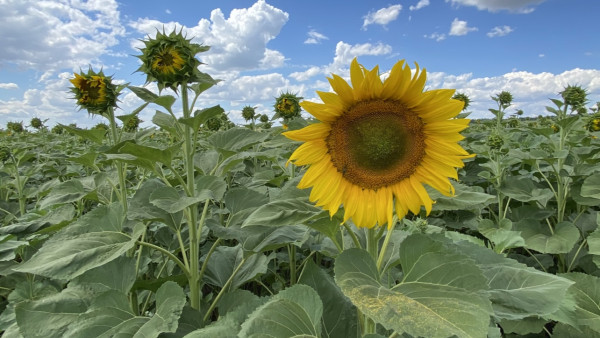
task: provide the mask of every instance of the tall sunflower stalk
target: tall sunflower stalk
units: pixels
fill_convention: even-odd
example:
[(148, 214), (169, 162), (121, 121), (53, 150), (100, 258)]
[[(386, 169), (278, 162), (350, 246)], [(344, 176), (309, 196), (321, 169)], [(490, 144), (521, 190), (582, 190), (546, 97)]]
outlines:
[[(143, 62), (138, 71), (147, 74), (147, 83), (155, 82), (160, 92), (167, 88), (179, 94), (181, 98), (183, 120), (191, 119), (196, 100), (205, 87), (193, 85), (209, 79), (212, 85), (214, 80), (197, 69), (202, 63), (194, 56), (201, 52), (207, 51), (210, 47), (192, 43), (181, 34), (183, 33), (174, 31), (169, 34), (157, 32), (156, 37), (144, 40), (145, 47), (141, 49), (142, 55), (137, 56)], [(189, 240), (187, 249), (183, 243), (181, 233), (177, 233), (184, 261), (181, 265), (188, 279), (190, 291), (190, 302), (193, 309), (200, 309), (200, 276), (201, 270), (199, 265), (200, 251), (200, 236), (206, 217), (210, 200), (206, 199), (199, 220), (199, 202), (191, 204), (186, 208), (185, 213), (189, 234)], [(195, 174), (193, 157), (196, 151), (196, 142), (197, 132), (188, 124), (177, 124), (180, 135), (183, 140), (183, 155), (185, 175), (185, 179), (182, 183), (184, 191), (188, 197), (196, 197), (198, 193), (194, 180)], [(189, 94), (192, 90), (196, 96), (190, 101)], [(175, 120), (176, 116), (169, 110)]]
[(504, 179), (507, 168), (504, 160), (506, 156), (502, 149), (504, 145), (505, 131), (504, 126), (502, 122), (506, 114), (506, 110), (512, 103), (513, 98), (511, 93), (507, 91), (503, 91), (492, 98), (498, 105), (498, 109), (489, 109), (496, 117), (496, 124), (487, 140), (487, 144), (489, 148), (489, 153), (492, 166), (491, 166), (494, 176), (492, 179), (492, 183), (496, 191), (498, 210), (496, 218), (498, 225), (506, 216), (510, 199), (505, 201), (506, 196), (501, 192), (500, 187)]
[[(74, 96), (80, 109), (86, 109), (89, 114), (104, 116), (109, 122), (110, 128), (110, 135), (109, 142), (112, 147), (120, 142), (120, 133), (118, 130), (115, 118), (114, 110), (117, 106), (118, 97), (122, 89), (126, 87), (126, 84), (120, 85), (116, 85), (112, 83), (112, 77), (105, 75), (102, 70), (95, 73), (91, 67), (87, 72), (74, 73), (74, 78), (69, 81), (74, 85), (70, 88)], [(123, 215), (127, 214), (128, 205), (127, 202), (126, 168), (122, 162), (116, 162), (115, 165), (117, 169), (119, 182), (119, 189), (117, 195), (122, 205), (124, 211)]]
[[(299, 105), (318, 120), (299, 130), (288, 131), (282, 134), (293, 140), (303, 142), (291, 155), (288, 162), (308, 167), (298, 185), (301, 189), (312, 188), (309, 199), (333, 215), (343, 206), (344, 210), (343, 223), (352, 235), (349, 221), (357, 227), (366, 229), (366, 250), (377, 265), (380, 280), (383, 273), (382, 262), (396, 224), (410, 212), (420, 215), (422, 205), (429, 215), (433, 202), (423, 185), (429, 185), (448, 197), (454, 195), (454, 188), (448, 178), (458, 179), (456, 169), (464, 166), (463, 160), (472, 156), (457, 143), (464, 138), (459, 133), (468, 126), (469, 120), (455, 117), (463, 110), (464, 102), (452, 98), (455, 90), (443, 89), (424, 91), (427, 71), (417, 68), (414, 76), (403, 60), (394, 65), (385, 80), (381, 79), (378, 66), (370, 70), (359, 64), (355, 58), (350, 65), (350, 84), (334, 73), (328, 80), (334, 92), (317, 92), (323, 103), (304, 101)], [(375, 333), (375, 322), (366, 316), (358, 315), (363, 334)], [(380, 246), (380, 240), (387, 230), (386, 237)], [(360, 246), (359, 240), (355, 239), (355, 245)]]

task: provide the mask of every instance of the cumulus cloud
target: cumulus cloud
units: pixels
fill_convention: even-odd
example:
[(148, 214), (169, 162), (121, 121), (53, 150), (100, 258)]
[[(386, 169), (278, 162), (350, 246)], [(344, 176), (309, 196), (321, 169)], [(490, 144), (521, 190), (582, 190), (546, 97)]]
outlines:
[(477, 31), (478, 29), (479, 28), (473, 27), (468, 27), (467, 22), (465, 21), (460, 20), (456, 17), (451, 24), (449, 35), (456, 36), (460, 36), (465, 35), (472, 31)]
[(317, 75), (322, 74), (329, 75), (330, 73), (334, 73), (338, 74), (347, 72), (347, 68), (351, 61), (356, 57), (367, 55), (375, 56), (380, 55), (386, 55), (392, 53), (392, 47), (389, 45), (381, 43), (374, 44), (368, 43), (351, 45), (342, 41), (339, 41), (336, 46), (335, 55), (332, 62), (328, 65), (319, 67), (313, 66), (302, 72), (294, 72), (289, 75), (292, 78), (298, 81), (305, 81)]
[(486, 34), (489, 37), (499, 37), (504, 36), (512, 32), (514, 30), (509, 26), (506, 25), (502, 26), (497, 26), (493, 28), (492, 29), (491, 31)]
[(529, 13), (533, 12), (536, 6), (544, 2), (546, 0), (445, 0), (446, 2), (450, 2), (454, 5), (472, 6), (476, 7), (480, 10), (486, 10), (491, 12), (495, 12), (499, 11), (504, 10), (517, 13)]
[(536, 73), (521, 71), (515, 71), (496, 77), (473, 78), (472, 74), (453, 75), (444, 73), (428, 73), (427, 88), (453, 88), (468, 95), (473, 102), (469, 111), (473, 112), (471, 116), (475, 118), (488, 118), (492, 117), (487, 108), (493, 108), (495, 104), (490, 97), (495, 95), (504, 90), (511, 92), (514, 98), (513, 104), (508, 111), (522, 109), (526, 116), (548, 115), (544, 107), (553, 105), (549, 98), (559, 98), (559, 94), (568, 84), (576, 84), (588, 89), (590, 101), (594, 102), (600, 99), (600, 70), (576, 68), (559, 74), (554, 74), (546, 72)]
[(110, 51), (110, 47), (118, 44), (118, 39), (125, 35), (125, 28), (120, 24), (118, 5), (115, 0), (91, 0), (86, 2), (78, 1), (67, 2), (63, 1), (37, 1), (33, 0), (13, 1), (2, 1), (2, 11), (0, 11), (0, 46), (0, 67), (12, 64), (22, 69), (35, 69), (43, 72), (42, 79), (48, 78), (61, 69), (77, 69), (82, 65), (98, 63), (100, 56)]
[(382, 8), (374, 12), (369, 12), (364, 18), (362, 29), (366, 30), (367, 26), (373, 24), (378, 24), (384, 26), (390, 22), (396, 20), (402, 8), (403, 5), (397, 4), (384, 8)]
[(0, 89), (17, 89), (20, 87), (15, 83), (0, 83)]
[(318, 32), (313, 29), (312, 29), (306, 34), (308, 34), (308, 38), (304, 41), (304, 44), (317, 44), (321, 43), (322, 40), (326, 40), (329, 38), (328, 37)]
[(430, 1), (428, 0), (419, 0), (419, 2), (415, 5), (408, 6), (410, 11), (418, 10), (422, 8), (430, 5)]
[[(289, 14), (268, 4), (263, 0), (259, 0), (249, 8), (233, 9), (227, 18), (220, 9), (214, 9), (210, 15), (210, 19), (202, 18), (195, 27), (188, 27), (175, 22), (164, 23), (159, 21), (146, 18), (131, 22), (130, 26), (139, 32), (153, 36), (158, 28), (162, 31), (163, 25), (166, 31), (172, 30), (176, 27), (183, 28), (183, 32), (195, 42), (211, 46), (210, 51), (200, 55), (202, 62), (206, 63), (208, 68), (214, 72), (251, 70), (268, 66), (273, 67), (279, 67), (283, 65), (283, 55), (279, 52), (271, 50), (266, 47), (267, 43), (278, 35), (281, 29), (288, 19)], [(133, 47), (140, 47), (139, 42), (133, 41)]]

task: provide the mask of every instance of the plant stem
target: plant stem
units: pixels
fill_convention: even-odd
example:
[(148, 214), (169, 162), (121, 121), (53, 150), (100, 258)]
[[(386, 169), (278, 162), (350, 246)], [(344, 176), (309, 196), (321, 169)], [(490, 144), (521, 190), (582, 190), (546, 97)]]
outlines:
[(229, 287), (233, 281), (234, 278), (237, 273), (241, 268), (245, 262), (250, 256), (243, 258), (242, 260), (233, 272), (219, 293), (211, 304), (205, 315), (203, 319), (205, 323), (209, 317), (221, 298), (225, 292)]
[[(118, 174), (119, 182), (120, 194), (119, 192), (120, 200), (123, 208), (123, 212), (124, 218), (127, 213), (128, 209), (127, 198), (127, 190), (125, 176), (125, 168), (123, 167), (123, 163), (117, 161), (116, 165)], [(119, 137), (117, 132), (117, 128), (114, 115), (114, 111), (112, 107), (110, 107), (107, 112), (110, 125), (111, 135), (111, 140), (112, 146), (116, 145), (119, 141)]]
[[(190, 306), (199, 311), (200, 301), (199, 264), (199, 240), (197, 220), (198, 210), (198, 204), (195, 203), (188, 207), (189, 212), (186, 213), (188, 219), (189, 235), (189, 265), (190, 275), (188, 280), (190, 289)], [(195, 151), (195, 144), (192, 143), (193, 137), (192, 132), (194, 132), (190, 126), (184, 126), (184, 158), (186, 173), (186, 192), (189, 197), (194, 197), (196, 193), (194, 178), (194, 169), (193, 158)], [(181, 95), (184, 118), (191, 118), (191, 113), (189, 104), (187, 83), (181, 83)]]
[(387, 250), (390, 240), (392, 236), (395, 223), (396, 223), (397, 217), (398, 216), (394, 215), (392, 222), (393, 225), (388, 228), (387, 232), (378, 257), (376, 266), (380, 274), (384, 271), (382, 271), (382, 266), (383, 260)]
[(295, 259), (296, 261), (296, 248), (294, 245), (288, 244), (287, 248), (288, 248), (289, 263), (290, 273), (290, 280), (289, 282), (290, 286), (294, 285), (296, 282), (296, 272), (297, 274), (296, 268), (296, 264)]
[(351, 228), (345, 221), (343, 224), (344, 227), (348, 232), (351, 237), (356, 248), (362, 248), (361, 244), (356, 235)]
[(177, 257), (174, 254), (167, 250), (159, 246), (146, 242), (140, 241), (136, 241), (136, 244), (148, 247), (158, 251), (164, 254), (170, 258), (173, 262), (177, 264), (186, 276), (186, 277), (190, 278), (190, 272), (187, 266)]

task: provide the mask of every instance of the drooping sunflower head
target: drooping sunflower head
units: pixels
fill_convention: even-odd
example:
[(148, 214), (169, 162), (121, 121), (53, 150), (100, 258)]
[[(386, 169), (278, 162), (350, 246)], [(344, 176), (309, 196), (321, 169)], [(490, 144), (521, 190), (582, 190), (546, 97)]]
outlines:
[(155, 38), (150, 38), (143, 40), (145, 47), (140, 49), (142, 55), (137, 56), (143, 63), (137, 71), (144, 72), (147, 76), (146, 83), (156, 81), (159, 89), (170, 88), (176, 91), (178, 86), (183, 83), (191, 84), (199, 81), (203, 78), (203, 74), (198, 70), (198, 66), (202, 64), (196, 57), (196, 54), (202, 52), (209, 50), (209, 46), (203, 46), (193, 43), (182, 35), (181, 30), (178, 34), (175, 30), (168, 35), (164, 32), (157, 31)]
[(90, 67), (87, 73), (82, 72), (78, 73), (74, 73), (74, 78), (69, 81), (75, 86), (70, 88), (73, 93), (80, 109), (87, 109), (90, 114), (96, 114), (103, 115), (107, 114), (108, 110), (117, 106), (117, 98), (121, 90), (124, 86), (117, 86), (112, 83), (112, 78), (104, 75), (101, 69), (97, 74)]
[(560, 94), (563, 98), (565, 104), (570, 106), (574, 109), (578, 109), (587, 103), (587, 91), (580, 86), (576, 85), (568, 85)]
[(351, 219), (358, 227), (391, 226), (394, 211), (400, 219), (410, 212), (418, 215), (423, 205), (429, 214), (433, 203), (423, 184), (429, 185), (448, 197), (454, 194), (454, 189), (448, 178), (457, 179), (456, 168), (463, 167), (463, 159), (471, 157), (457, 142), (464, 138), (459, 133), (468, 126), (469, 119), (453, 119), (463, 110), (464, 102), (452, 98), (455, 90), (445, 89), (423, 91), (426, 79), (426, 70), (420, 71), (418, 65), (413, 77), (410, 68), (400, 61), (394, 65), (386, 79), (382, 82), (378, 67), (368, 70), (353, 59), (350, 69), (351, 85), (335, 73), (328, 79), (334, 92), (317, 92), (323, 103), (304, 101), (299, 105), (320, 121), (298, 130), (288, 131), (283, 134), (293, 140), (305, 142), (294, 151), (289, 160), (296, 164), (309, 166), (299, 183), (298, 188), (312, 188), (310, 200), (327, 210), (333, 215), (340, 206), (344, 207), (344, 221)]
[(303, 98), (296, 95), (292, 93), (287, 92), (281, 94), (276, 99), (274, 106), (275, 113), (274, 118), (282, 117), (286, 121), (293, 118), (300, 116), (301, 110), (300, 102)]

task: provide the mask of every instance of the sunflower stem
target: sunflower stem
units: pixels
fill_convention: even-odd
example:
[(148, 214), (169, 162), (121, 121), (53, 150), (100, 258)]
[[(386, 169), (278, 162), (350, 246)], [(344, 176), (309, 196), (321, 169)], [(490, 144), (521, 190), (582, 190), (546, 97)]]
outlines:
[(356, 235), (351, 228), (345, 221), (343, 224), (344, 227), (348, 232), (351, 237), (356, 248), (362, 248), (362, 246)]
[[(190, 304), (192, 308), (199, 310), (200, 304), (200, 290), (199, 275), (200, 271), (199, 260), (199, 242), (197, 218), (198, 212), (198, 204), (194, 203), (188, 207), (187, 218), (189, 234), (189, 272)], [(193, 144), (192, 128), (188, 126), (184, 126), (184, 154), (186, 174), (186, 191), (189, 197), (194, 197), (196, 193), (194, 178), (194, 169), (193, 158), (195, 150), (195, 144)], [(181, 83), (181, 94), (183, 113), (184, 118), (189, 118), (191, 115), (189, 103), (187, 82)]]
[[(117, 162), (116, 164), (118, 175), (120, 193), (119, 191), (120, 200), (123, 208), (123, 212), (124, 218), (127, 213), (128, 209), (127, 198), (127, 190), (125, 176), (125, 169), (122, 162)], [(119, 135), (118, 135), (116, 123), (114, 115), (114, 110), (111, 106), (107, 110), (108, 119), (110, 124), (111, 136), (111, 146), (116, 145), (119, 141)]]
[(387, 249), (388, 246), (393, 233), (394, 227), (396, 223), (397, 219), (397, 215), (394, 215), (391, 225), (388, 227), (386, 235), (384, 241), (380, 250), (376, 265), (378, 270), (381, 275), (382, 273), (382, 266), (384, 257), (386, 253)]
[(377, 233), (375, 228), (368, 228), (366, 231), (366, 240), (367, 238), (366, 249), (367, 251), (373, 259), (376, 262), (378, 258), (378, 244)]

